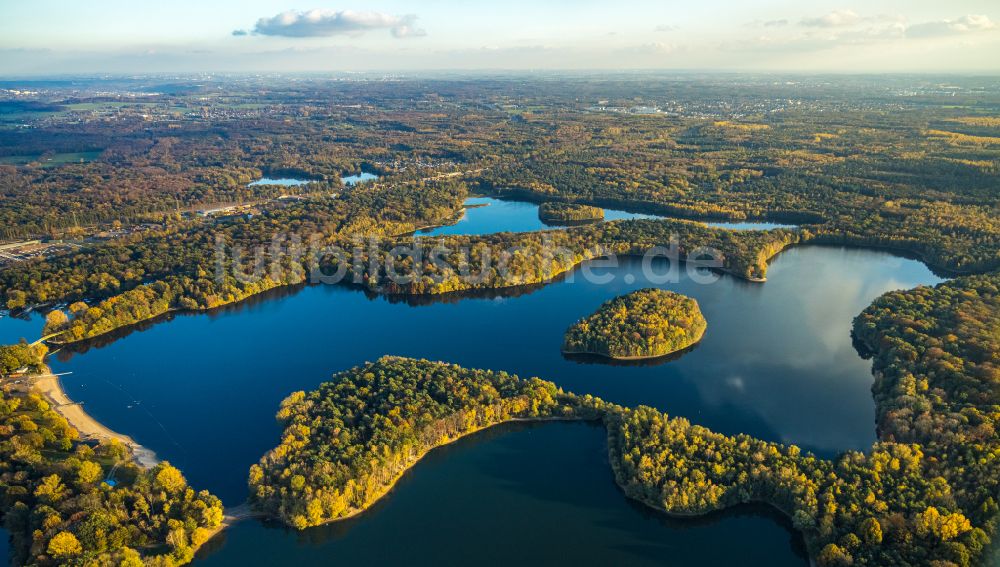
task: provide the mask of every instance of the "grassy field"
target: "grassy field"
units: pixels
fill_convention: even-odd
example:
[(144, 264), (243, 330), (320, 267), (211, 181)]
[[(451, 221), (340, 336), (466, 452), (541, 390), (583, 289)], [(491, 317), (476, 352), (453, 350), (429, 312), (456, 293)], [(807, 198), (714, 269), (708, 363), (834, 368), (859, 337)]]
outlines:
[(69, 163), (76, 163), (93, 161), (99, 157), (101, 153), (100, 151), (92, 151), (88, 152), (73, 152), (52, 154), (46, 157), (39, 155), (28, 155), (6, 156), (0, 157), (0, 165), (23, 165), (37, 161), (41, 162), (44, 167), (51, 167)]

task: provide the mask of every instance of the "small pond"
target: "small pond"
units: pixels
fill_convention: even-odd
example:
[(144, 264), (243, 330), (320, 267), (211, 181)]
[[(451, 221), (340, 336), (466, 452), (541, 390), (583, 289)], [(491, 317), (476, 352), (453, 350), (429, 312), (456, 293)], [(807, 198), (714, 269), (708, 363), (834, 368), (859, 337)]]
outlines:
[(362, 171), (360, 174), (349, 175), (341, 177), (341, 181), (345, 186), (349, 186), (366, 181), (378, 179), (378, 175)]
[(250, 183), (247, 186), (281, 186), (286, 187), (306, 185), (312, 182), (312, 180), (306, 180), (291, 178), (271, 178), (265, 177), (261, 179)]

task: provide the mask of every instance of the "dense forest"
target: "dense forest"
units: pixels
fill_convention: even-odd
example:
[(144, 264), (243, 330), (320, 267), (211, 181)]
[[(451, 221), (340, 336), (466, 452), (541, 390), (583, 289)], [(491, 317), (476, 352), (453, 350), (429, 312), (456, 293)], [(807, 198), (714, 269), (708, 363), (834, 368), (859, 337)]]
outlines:
[(563, 352), (596, 354), (616, 359), (632, 359), (661, 357), (690, 347), (702, 338), (707, 325), (696, 300), (673, 292), (650, 288), (633, 292), (607, 301), (593, 314), (582, 319), (566, 330), (563, 347)]
[[(215, 273), (216, 247), (219, 240), (229, 249), (239, 248), (251, 256), (273, 245), (276, 237), (284, 248), (289, 243), (280, 240), (298, 237), (304, 245), (317, 236), (322, 244), (341, 238), (380, 236), (412, 233), (417, 227), (454, 217), (468, 191), (462, 183), (442, 182), (428, 186), (418, 183), (397, 187), (358, 187), (347, 190), (337, 198), (330, 197), (277, 203), (256, 216), (208, 225), (193, 223), (116, 240), (71, 255), (20, 264), (0, 272), (0, 296), (10, 309), (39, 304), (108, 298), (142, 284), (171, 277), (186, 277), (192, 279), (213, 279)], [(246, 258), (250, 268), (256, 258)]]
[(0, 392), (0, 509), (3, 513), (5, 528), (11, 532), (14, 564), (35, 565), (178, 565), (192, 561), (194, 551), (221, 526), (224, 511), (219, 499), (205, 491), (197, 492), (188, 486), (181, 472), (164, 462), (147, 471), (134, 464), (126, 446), (113, 442), (97, 445), (81, 440), (77, 432), (37, 394), (15, 395)]
[(538, 213), (540, 220), (547, 224), (554, 225), (558, 225), (577, 224), (602, 220), (604, 217), (604, 212), (601, 208), (582, 204), (561, 202), (546, 202), (539, 205)]

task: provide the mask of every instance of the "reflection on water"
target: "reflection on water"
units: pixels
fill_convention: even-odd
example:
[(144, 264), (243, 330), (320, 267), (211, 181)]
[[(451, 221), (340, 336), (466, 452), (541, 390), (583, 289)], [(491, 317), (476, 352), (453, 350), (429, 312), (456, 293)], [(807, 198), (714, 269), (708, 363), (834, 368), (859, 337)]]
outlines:
[(882, 253), (834, 248), (805, 247), (788, 250), (774, 261), (767, 284), (752, 284), (726, 276), (707, 286), (686, 279), (663, 287), (697, 298), (711, 330), (696, 348), (677, 360), (654, 366), (620, 366), (585, 364), (564, 358), (560, 350), (565, 329), (610, 298), (647, 286), (639, 259), (622, 259), (613, 282), (603, 285), (589, 283), (577, 272), (552, 285), (478, 298), (425, 298), (429, 303), (415, 306), (335, 285), (283, 290), (268, 297), (204, 315), (179, 316), (82, 354), (60, 356), (53, 364), (58, 371), (73, 371), (63, 381), (71, 397), (112, 428), (127, 433), (183, 469), (194, 485), (207, 487), (231, 504), (244, 499), (246, 469), (279, 440), (273, 417), (282, 398), (297, 390), (310, 390), (335, 372), (389, 354), (450, 361), (466, 366), (508, 370), (524, 376), (541, 376), (575, 392), (593, 394), (623, 405), (647, 404), (725, 433), (744, 432), (770, 440), (798, 444), (827, 456), (846, 449), (867, 449), (874, 440), (874, 410), (871, 394), (870, 363), (859, 358), (850, 341), (851, 319), (883, 291), (939, 281), (921, 264)]
[[(249, 183), (248, 186), (260, 186), (267, 185), (288, 187), (305, 185), (314, 182), (314, 180), (293, 178), (273, 178), (265, 177), (256, 181)], [(360, 182), (377, 179), (380, 176), (366, 172), (360, 172), (362, 173), (342, 176), (340, 180), (346, 187)]]
[[(529, 232), (559, 228), (543, 223), (538, 217), (538, 205), (530, 202), (503, 200), (486, 197), (476, 197), (467, 200), (463, 216), (454, 224), (421, 231), (419, 234), (428, 236), (447, 235), (479, 235), (500, 232)], [(794, 225), (763, 222), (705, 222), (710, 226), (735, 230), (766, 230), (776, 228), (794, 228)], [(666, 217), (650, 214), (637, 213), (605, 208), (605, 221), (637, 219), (657, 219)]]
[(801, 540), (781, 516), (767, 508), (743, 508), (695, 519), (675, 520), (624, 497), (615, 484), (608, 461), (605, 429), (601, 426), (578, 423), (502, 425), (434, 451), (404, 476), (395, 490), (366, 513), (352, 519), (297, 533), (273, 524), (249, 522), (235, 526), (199, 554), (199, 564), (211, 566), (261, 564), (351, 565), (541, 565), (564, 564), (591, 565), (806, 565)]
[(453, 225), (438, 227), (422, 231), (418, 234), (431, 236), (444, 235), (475, 235), (499, 232), (529, 232), (554, 228), (541, 222), (538, 217), (538, 206), (532, 203), (502, 200), (483, 197), (467, 199), (465, 211), (461, 219)]
[(0, 311), (0, 344), (12, 344), (17, 342), (23, 338), (31, 342), (40, 338), (44, 324), (44, 317), (36, 311), (26, 315), (12, 315), (8, 312), (4, 311)]
[(591, 353), (569, 353), (563, 352), (563, 356), (566, 360), (575, 362), (581, 364), (590, 364), (616, 366), (656, 366), (677, 360), (686, 354), (695, 350), (699, 346), (700, 342), (680, 350), (657, 357), (648, 358), (626, 359), (618, 359)]

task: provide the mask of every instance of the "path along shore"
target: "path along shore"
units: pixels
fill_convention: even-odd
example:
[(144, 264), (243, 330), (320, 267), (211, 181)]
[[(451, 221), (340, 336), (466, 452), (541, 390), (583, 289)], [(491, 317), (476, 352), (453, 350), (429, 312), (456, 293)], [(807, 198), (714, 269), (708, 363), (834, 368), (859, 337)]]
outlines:
[(49, 371), (31, 378), (33, 390), (43, 395), (51, 405), (53, 409), (65, 418), (69, 424), (80, 432), (81, 438), (102, 441), (115, 439), (129, 448), (136, 462), (145, 468), (152, 468), (161, 462), (153, 451), (137, 443), (129, 436), (115, 432), (102, 424), (89, 415), (80, 404), (74, 402), (65, 394), (58, 376), (53, 375)]

